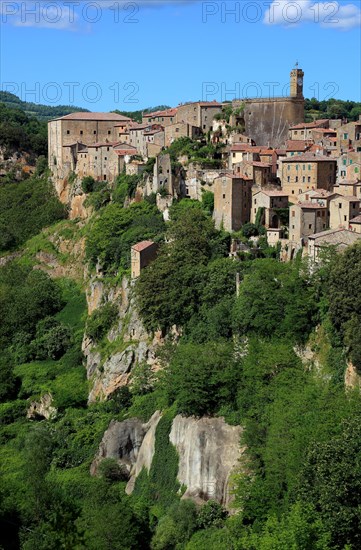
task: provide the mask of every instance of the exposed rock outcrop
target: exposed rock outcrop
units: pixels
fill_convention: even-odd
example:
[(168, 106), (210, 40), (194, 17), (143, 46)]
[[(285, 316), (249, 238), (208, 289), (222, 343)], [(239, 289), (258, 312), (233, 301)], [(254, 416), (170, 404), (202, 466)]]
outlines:
[(158, 410), (147, 423), (143, 424), (139, 419), (134, 418), (126, 420), (122, 422), (112, 421), (104, 434), (98, 453), (93, 462), (90, 471), (91, 475), (97, 475), (99, 465), (104, 458), (114, 458), (120, 466), (125, 467), (129, 475), (129, 481), (127, 489), (128, 494), (132, 491), (134, 485), (135, 477), (139, 474), (143, 467), (150, 469), (154, 453), (155, 445), (155, 431), (161, 416), (160, 412)]
[(232, 499), (231, 498), (229, 482), (231, 474), (237, 466), (244, 450), (240, 445), (240, 438), (242, 431), (241, 426), (231, 426), (226, 423), (223, 418), (188, 418), (178, 415), (173, 421), (170, 440), (177, 450), (179, 455), (179, 465), (178, 478), (179, 482), (188, 488), (182, 498), (190, 498), (200, 503), (212, 499), (228, 507)]
[(350, 362), (349, 362), (347, 366), (347, 368), (345, 372), (345, 386), (347, 390), (357, 389), (361, 390), (361, 376), (357, 371), (356, 367)]
[[(156, 362), (155, 349), (161, 342), (159, 335), (152, 340), (143, 325), (135, 307), (131, 294), (131, 288), (127, 278), (123, 279), (121, 286), (108, 289), (102, 280), (98, 278), (90, 281), (87, 294), (88, 308), (90, 314), (103, 304), (110, 301), (119, 305), (119, 321), (109, 332), (107, 336), (108, 341), (113, 344), (113, 352), (108, 356), (104, 356), (96, 347), (95, 343), (87, 338), (83, 339), (83, 352), (86, 358), (87, 377), (92, 382), (88, 401), (93, 402), (100, 399), (106, 399), (119, 388), (128, 384), (131, 372), (134, 366), (141, 363), (146, 363), (156, 370), (158, 367)], [(120, 345), (117, 350), (117, 341)]]
[(47, 393), (42, 396), (39, 401), (35, 401), (31, 402), (30, 406), (27, 413), (27, 418), (34, 420), (41, 419), (45, 419), (49, 420), (55, 417), (57, 413), (57, 409), (53, 406), (52, 407), (53, 402), (53, 398), (51, 394)]
[[(177, 450), (179, 457), (178, 481), (187, 488), (183, 498), (190, 498), (200, 505), (210, 499), (215, 500), (229, 508), (232, 500), (230, 489), (230, 477), (238, 465), (244, 450), (240, 445), (241, 427), (227, 425), (223, 418), (189, 418), (178, 416), (173, 421), (169, 439)], [(96, 475), (100, 462), (105, 458), (115, 458), (119, 465), (126, 468), (129, 474), (129, 479), (126, 490), (129, 495), (133, 490), (136, 478), (144, 468), (150, 470), (155, 450), (156, 430), (161, 415), (158, 410), (146, 425), (139, 420), (134, 418), (121, 422), (111, 422), (109, 428), (105, 433), (97, 455), (91, 467), (91, 475)]]

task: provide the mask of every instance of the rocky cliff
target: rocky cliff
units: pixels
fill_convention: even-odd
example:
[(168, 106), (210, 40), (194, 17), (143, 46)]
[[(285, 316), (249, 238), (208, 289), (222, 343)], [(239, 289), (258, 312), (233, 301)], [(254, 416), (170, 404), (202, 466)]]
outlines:
[[(187, 418), (179, 415), (174, 418), (169, 438), (170, 442), (176, 447), (179, 457), (178, 482), (187, 488), (182, 498), (189, 498), (200, 504), (212, 499), (216, 501), (229, 508), (232, 500), (230, 476), (240, 466), (240, 462), (244, 449), (240, 446), (241, 427), (228, 425), (223, 418)], [(104, 435), (97, 454), (91, 466), (91, 472), (94, 476), (102, 459), (113, 458), (130, 473), (126, 491), (129, 495), (133, 491), (136, 478), (144, 468), (149, 472), (155, 452), (156, 430), (161, 414), (158, 410), (146, 425), (139, 420), (134, 418), (120, 422), (111, 422), (108, 429)]]
[(106, 399), (119, 388), (128, 384), (131, 371), (136, 364), (148, 363), (152, 368), (157, 369), (155, 350), (162, 342), (160, 336), (151, 337), (145, 329), (135, 308), (131, 285), (126, 277), (119, 287), (109, 287), (100, 279), (94, 279), (89, 282), (87, 298), (88, 302), (88, 310), (90, 314), (103, 304), (109, 301), (118, 304), (118, 319), (117, 323), (108, 334), (106, 338), (109, 344), (108, 349), (101, 348), (85, 336), (83, 342), (83, 352), (86, 358), (87, 375), (91, 386), (89, 396), (90, 403), (100, 399)]

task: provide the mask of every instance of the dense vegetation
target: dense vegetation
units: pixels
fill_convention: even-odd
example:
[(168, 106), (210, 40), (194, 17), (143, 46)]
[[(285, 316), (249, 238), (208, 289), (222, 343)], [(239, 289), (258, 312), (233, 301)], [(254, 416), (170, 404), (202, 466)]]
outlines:
[(349, 121), (357, 121), (361, 113), (361, 102), (339, 100), (332, 98), (328, 100), (319, 101), (315, 98), (305, 100), (305, 110), (306, 122), (310, 122), (314, 120), (327, 118), (334, 119), (346, 119)]
[(54, 223), (58, 220), (62, 219), (67, 216), (66, 208), (60, 202), (57, 197), (52, 184), (48, 179), (47, 173), (40, 175), (37, 173), (32, 177), (23, 181), (12, 183), (10, 182), (0, 185), (0, 252), (10, 251), (16, 249), (31, 237), (37, 234), (41, 229)]
[(9, 92), (0, 91), (0, 103), (3, 103), (7, 107), (11, 109), (15, 109), (24, 111), (26, 115), (45, 121), (49, 120), (49, 119), (61, 117), (74, 112), (87, 112), (89, 110), (74, 106), (51, 106), (23, 101), (15, 95)]
[(48, 146), (47, 139), (47, 123), (41, 122), (36, 118), (29, 116), (21, 109), (8, 107), (4, 103), (0, 103), (0, 147), (3, 149), (5, 158), (10, 156), (14, 153), (27, 153), (31, 155), (47, 155), (47, 150)]

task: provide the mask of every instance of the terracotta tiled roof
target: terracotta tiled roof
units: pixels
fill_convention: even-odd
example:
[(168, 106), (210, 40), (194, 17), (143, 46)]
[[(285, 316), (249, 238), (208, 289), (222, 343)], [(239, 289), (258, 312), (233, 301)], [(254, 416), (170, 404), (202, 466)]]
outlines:
[(290, 127), (290, 130), (305, 129), (311, 129), (315, 128), (320, 127), (324, 124), (330, 120), (328, 119), (320, 119), (320, 120), (312, 122), (313, 123), (301, 123)]
[(272, 166), (273, 165), (265, 162), (253, 161), (249, 163), (256, 167), (267, 168), (271, 168)]
[(142, 241), (133, 246), (132, 249), (138, 252), (140, 252), (151, 246), (153, 246), (155, 243), (152, 241)]
[(159, 116), (166, 117), (173, 117), (175, 116), (177, 112), (177, 108), (174, 108), (166, 110), (143, 114), (143, 118), (148, 118), (161, 117)]
[(273, 197), (273, 196), (278, 197), (288, 197), (288, 193), (282, 192), (284, 191), (272, 190), (261, 190), (256, 193), (255, 192), (254, 196), (260, 193), (263, 193), (268, 196)]
[(345, 200), (349, 202), (361, 202), (359, 201), (361, 200), (354, 196), (350, 196), (340, 195), (338, 193), (336, 198), (332, 200)]
[(287, 140), (286, 143), (286, 151), (289, 152), (302, 152), (310, 148), (312, 144), (312, 143), (306, 140)]
[(296, 203), (298, 204), (296, 205), (303, 209), (326, 209), (327, 207), (328, 206), (323, 206), (313, 202), (309, 201), (306, 201), (302, 202)]
[(336, 162), (336, 159), (329, 157), (321, 156), (317, 156), (310, 154), (301, 154), (303, 155), (299, 155), (291, 157), (287, 157), (283, 162), (284, 164), (290, 162)]
[(108, 113), (78, 112), (76, 113), (72, 113), (59, 118), (54, 120), (71, 120), (94, 121), (106, 121), (113, 122), (128, 121), (132, 120), (128, 117), (114, 113)]

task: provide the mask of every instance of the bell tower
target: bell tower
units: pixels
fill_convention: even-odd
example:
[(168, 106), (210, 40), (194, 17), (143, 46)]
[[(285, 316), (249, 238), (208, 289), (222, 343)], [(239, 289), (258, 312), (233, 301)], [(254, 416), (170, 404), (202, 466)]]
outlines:
[(303, 82), (304, 74), (303, 70), (298, 68), (298, 61), (296, 64), (296, 68), (291, 71), (290, 76), (290, 97), (293, 98), (303, 98)]

